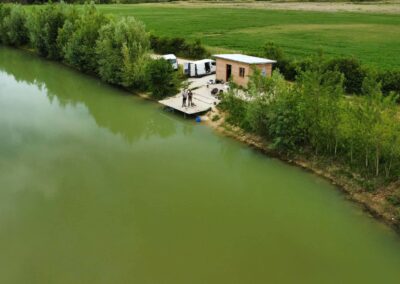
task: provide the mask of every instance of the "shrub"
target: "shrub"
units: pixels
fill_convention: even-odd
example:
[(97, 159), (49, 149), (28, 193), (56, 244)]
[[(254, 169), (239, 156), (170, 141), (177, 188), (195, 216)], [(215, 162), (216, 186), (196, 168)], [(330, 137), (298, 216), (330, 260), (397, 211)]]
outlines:
[(11, 10), (10, 6), (5, 6), (4, 4), (0, 4), (0, 43), (9, 44), (10, 41), (7, 26), (5, 25), (5, 21), (9, 16), (11, 12)]
[(216, 114), (214, 115), (213, 115), (211, 120), (214, 122), (218, 121), (218, 119), (219, 121), (221, 117), (217, 114)]
[(164, 59), (160, 58), (162, 59), (153, 60), (148, 63), (146, 70), (147, 80), (149, 88), (153, 97), (157, 99), (161, 99), (171, 95), (174, 95), (178, 93), (180, 88), (180, 81), (177, 74), (170, 63)]
[(262, 55), (263, 56), (267, 58), (272, 59), (277, 61), (273, 66), (273, 70), (279, 70), (279, 71), (287, 80), (294, 81), (297, 74), (295, 62), (293, 60), (289, 60), (281, 47), (272, 42), (267, 42), (264, 47)]
[(381, 82), (382, 86), (382, 92), (387, 95), (391, 92), (394, 92), (400, 95), (400, 69), (395, 69), (397, 70), (388, 70), (382, 71), (378, 73), (378, 80)]
[(228, 112), (227, 121), (232, 124), (239, 126), (244, 129), (249, 130), (251, 129), (251, 127), (246, 119), (247, 106), (246, 102), (239, 98), (236, 94), (234, 88), (230, 88), (228, 92), (223, 93), (221, 102), (219, 105), (220, 108)]
[(344, 76), (344, 87), (346, 92), (352, 94), (357, 94), (361, 93), (361, 89), (362, 83), (365, 77), (366, 77), (366, 73), (365, 69), (357, 59), (352, 57), (350, 58), (335, 58), (328, 61), (327, 65), (327, 69), (333, 71), (335, 70), (341, 72)]
[(77, 17), (73, 16), (66, 20), (60, 32), (57, 40), (62, 52), (65, 61), (80, 70), (87, 72), (97, 72), (97, 60), (95, 48), (96, 42), (99, 37), (99, 31), (103, 25), (105, 25), (108, 21), (104, 15), (98, 12), (94, 5), (85, 6), (84, 10)]
[(264, 55), (270, 59), (281, 61), (286, 58), (286, 57), (282, 48), (274, 43), (272, 42), (267, 42), (264, 47), (264, 49), (263, 51)]
[(143, 88), (145, 79), (145, 64), (148, 59), (149, 39), (143, 24), (131, 17), (123, 18), (117, 21), (112, 20), (101, 28), (99, 36), (96, 46), (96, 52), (98, 60), (98, 72), (101, 78), (105, 81), (114, 84), (119, 84), (125, 87), (134, 88)]
[(5, 43), (14, 46), (21, 46), (27, 44), (29, 40), (28, 33), (26, 26), (26, 14), (24, 9), (19, 5), (13, 5), (9, 15), (3, 18), (3, 32), (7, 32), (7, 36), (5, 38)]
[(196, 40), (193, 42), (187, 42), (185, 39), (177, 37), (174, 38), (160, 37), (151, 34), (150, 38), (151, 48), (157, 53), (161, 54), (165, 54), (172, 53), (178, 56), (193, 59), (201, 59), (209, 56), (210, 55), (205, 48), (201, 44), (200, 40)]
[(39, 55), (51, 59), (58, 60), (62, 58), (62, 51), (57, 43), (58, 33), (61, 28), (62, 28), (67, 17), (67, 6), (63, 4), (59, 4), (55, 5), (47, 5), (43, 8), (33, 9), (28, 20), (28, 28), (32, 45), (37, 51)]

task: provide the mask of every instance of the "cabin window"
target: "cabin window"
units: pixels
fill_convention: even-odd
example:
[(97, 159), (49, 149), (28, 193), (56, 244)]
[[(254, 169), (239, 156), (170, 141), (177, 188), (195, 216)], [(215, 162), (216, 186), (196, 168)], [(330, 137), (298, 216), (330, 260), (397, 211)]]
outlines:
[(245, 77), (245, 68), (241, 67), (239, 69), (239, 76), (241, 77)]

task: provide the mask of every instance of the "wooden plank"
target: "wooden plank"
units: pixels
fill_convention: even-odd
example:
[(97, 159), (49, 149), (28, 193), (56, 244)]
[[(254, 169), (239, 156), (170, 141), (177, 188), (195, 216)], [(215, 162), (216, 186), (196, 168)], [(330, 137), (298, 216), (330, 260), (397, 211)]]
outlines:
[(181, 94), (176, 96), (172, 97), (159, 101), (159, 103), (172, 108), (186, 114), (191, 115), (201, 113), (209, 110), (214, 105), (210, 103), (206, 103), (201, 100), (198, 99), (194, 96), (193, 98), (194, 106), (188, 107), (189, 106), (183, 107), (182, 106), (182, 98)]

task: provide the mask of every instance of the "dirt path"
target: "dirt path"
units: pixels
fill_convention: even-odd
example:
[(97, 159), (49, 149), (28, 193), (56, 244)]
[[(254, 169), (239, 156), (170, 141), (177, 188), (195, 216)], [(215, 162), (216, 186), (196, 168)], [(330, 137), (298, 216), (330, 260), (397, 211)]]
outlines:
[(310, 11), (333, 12), (352, 12), (373, 13), (396, 14), (400, 14), (400, 0), (394, 0), (390, 1), (370, 2), (357, 3), (347, 2), (266, 2), (216, 2), (206, 1), (208, 2), (200, 1), (181, 1), (169, 3), (147, 4), (140, 4), (143, 5), (161, 5), (165, 7), (181, 7), (200, 8), (209, 7), (242, 8), (256, 9), (275, 10), (289, 10)]

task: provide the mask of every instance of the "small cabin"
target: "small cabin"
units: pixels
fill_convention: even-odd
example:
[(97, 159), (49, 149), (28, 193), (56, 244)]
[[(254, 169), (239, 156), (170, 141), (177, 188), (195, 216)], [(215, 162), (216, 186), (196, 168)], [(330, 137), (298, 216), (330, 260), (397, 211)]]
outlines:
[(226, 82), (231, 80), (235, 83), (241, 86), (246, 87), (249, 81), (249, 77), (252, 73), (254, 67), (259, 69), (262, 75), (267, 76), (271, 76), (272, 70), (272, 64), (277, 62), (275, 60), (239, 54), (218, 54), (214, 56), (216, 60), (216, 80), (221, 80)]

